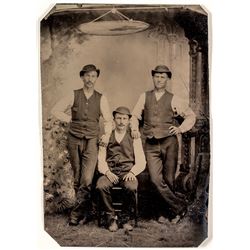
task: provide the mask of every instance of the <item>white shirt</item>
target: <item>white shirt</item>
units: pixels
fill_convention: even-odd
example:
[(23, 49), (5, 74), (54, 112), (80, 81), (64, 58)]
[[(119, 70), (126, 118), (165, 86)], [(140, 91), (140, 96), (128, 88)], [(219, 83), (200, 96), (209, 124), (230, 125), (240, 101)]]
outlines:
[(126, 133), (126, 129), (124, 132), (120, 133), (118, 133), (115, 129), (114, 134), (115, 132), (115, 137), (116, 141), (120, 144), (120, 143), (124, 137)]
[[(58, 119), (65, 122), (70, 122), (71, 120), (71, 113), (70, 109), (73, 105), (74, 101), (74, 92), (71, 92), (71, 93), (63, 98), (52, 108), (51, 113)], [(112, 118), (109, 107), (107, 99), (104, 95), (102, 95), (100, 101), (100, 108), (104, 123), (104, 130), (105, 134), (111, 134), (112, 130)], [(84, 91), (84, 95), (88, 100), (93, 94), (93, 92), (91, 93)]]
[[(194, 125), (196, 120), (196, 116), (192, 110), (189, 106), (187, 102), (183, 101), (184, 100), (174, 94), (171, 103), (172, 111), (177, 113), (175, 114), (182, 116), (184, 119), (183, 123), (180, 126), (181, 133), (183, 133), (191, 129)], [(133, 113), (132, 111), (131, 126), (132, 130), (138, 130), (138, 119), (141, 120), (142, 118), (141, 116), (144, 109), (146, 98), (146, 93), (144, 92), (139, 98), (138, 102), (137, 103), (134, 108)], [(159, 92), (155, 91), (155, 94), (157, 101), (162, 97), (165, 92)]]
[[(133, 146), (135, 158), (135, 163), (131, 170), (131, 172), (133, 172), (135, 176), (139, 174), (145, 169), (146, 163), (145, 157), (142, 145), (141, 139), (139, 138), (133, 140)], [(103, 174), (105, 175), (105, 173), (109, 170), (110, 170), (106, 161), (106, 157), (107, 151), (106, 147), (101, 146), (99, 147), (98, 160), (98, 171)], [(123, 133), (117, 133), (115, 130), (115, 138), (118, 143), (120, 143), (124, 137), (126, 132), (126, 131)]]

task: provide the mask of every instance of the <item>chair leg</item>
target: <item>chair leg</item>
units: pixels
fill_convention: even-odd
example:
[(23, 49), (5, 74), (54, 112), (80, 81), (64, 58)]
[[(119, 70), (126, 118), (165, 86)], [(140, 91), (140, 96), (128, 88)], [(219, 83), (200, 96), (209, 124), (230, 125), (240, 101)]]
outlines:
[(138, 223), (138, 195), (137, 190), (135, 196), (134, 211), (134, 215), (135, 227), (137, 227)]
[(97, 213), (98, 227), (101, 227), (101, 198), (99, 194), (97, 196)]
[(101, 213), (102, 212), (98, 211), (98, 227), (101, 227)]

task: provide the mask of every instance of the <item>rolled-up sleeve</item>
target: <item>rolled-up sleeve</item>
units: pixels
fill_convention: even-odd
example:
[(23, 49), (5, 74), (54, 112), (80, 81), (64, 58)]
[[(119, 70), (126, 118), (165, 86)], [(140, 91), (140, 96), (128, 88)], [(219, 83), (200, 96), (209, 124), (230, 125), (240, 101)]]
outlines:
[(138, 130), (138, 126), (139, 126), (138, 120), (141, 120), (142, 118), (142, 113), (144, 109), (145, 103), (145, 93), (144, 93), (142, 94), (141, 94), (132, 112), (132, 118), (130, 120), (130, 125), (132, 130)]
[(98, 163), (97, 167), (99, 172), (104, 175), (105, 175), (105, 174), (109, 169), (109, 168), (106, 161), (106, 147), (101, 146), (99, 147), (98, 158)]
[(182, 133), (183, 133), (191, 129), (194, 125), (196, 120), (196, 116), (192, 109), (189, 107), (188, 102), (185, 101), (180, 98), (181, 97), (174, 96), (172, 100), (172, 109), (179, 115), (183, 117), (184, 119), (184, 120), (180, 126), (181, 127), (179, 127)]
[(135, 165), (132, 167), (131, 172), (133, 172), (135, 176), (139, 174), (145, 169), (146, 165), (146, 161), (145, 156), (142, 145), (142, 142), (140, 138), (136, 139), (134, 139), (133, 143), (135, 159)]
[(110, 135), (112, 131), (112, 117), (110, 111), (109, 105), (107, 99), (103, 94), (100, 101), (100, 106), (101, 112), (104, 122), (104, 130), (105, 134)]

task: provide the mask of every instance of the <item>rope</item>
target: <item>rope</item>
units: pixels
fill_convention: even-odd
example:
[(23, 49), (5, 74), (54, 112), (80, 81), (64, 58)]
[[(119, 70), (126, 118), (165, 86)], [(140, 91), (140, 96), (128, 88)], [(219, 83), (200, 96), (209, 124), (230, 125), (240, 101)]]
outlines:
[(127, 20), (131, 20), (129, 18), (120, 12), (115, 8), (114, 8), (109, 11), (98, 17), (90, 22), (91, 23), (92, 23), (111, 13), (118, 15), (118, 16), (123, 18)]
[(129, 18), (117, 10), (116, 9), (116, 14), (117, 14), (122, 17), (126, 19), (126, 20), (130, 20), (130, 18)]
[(111, 10), (106, 13), (98, 17), (89, 23), (92, 23), (98, 20), (107, 15), (111, 12)]

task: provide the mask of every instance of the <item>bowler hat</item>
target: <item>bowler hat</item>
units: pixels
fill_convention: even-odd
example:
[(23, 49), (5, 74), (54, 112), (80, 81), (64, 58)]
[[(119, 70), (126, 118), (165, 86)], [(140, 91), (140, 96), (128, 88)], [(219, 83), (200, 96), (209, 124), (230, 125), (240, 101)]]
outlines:
[(167, 73), (168, 76), (171, 80), (172, 74), (168, 67), (164, 65), (160, 65), (156, 66), (154, 70), (151, 71), (153, 77), (155, 73)]
[(121, 106), (117, 108), (115, 108), (117, 109), (113, 111), (113, 116), (114, 118), (116, 113), (128, 115), (130, 119), (132, 115), (131, 115), (130, 111), (127, 107)]
[(100, 70), (96, 68), (96, 66), (92, 64), (87, 64), (89, 65), (85, 65), (80, 72), (80, 76), (83, 76), (86, 72), (95, 71), (97, 72), (97, 78), (99, 76), (100, 72)]

